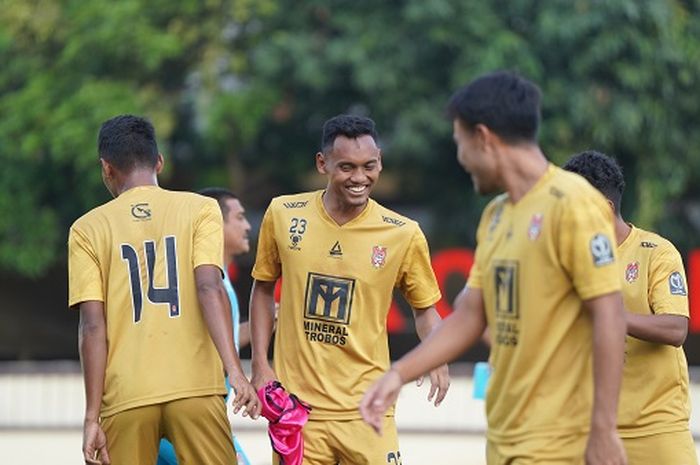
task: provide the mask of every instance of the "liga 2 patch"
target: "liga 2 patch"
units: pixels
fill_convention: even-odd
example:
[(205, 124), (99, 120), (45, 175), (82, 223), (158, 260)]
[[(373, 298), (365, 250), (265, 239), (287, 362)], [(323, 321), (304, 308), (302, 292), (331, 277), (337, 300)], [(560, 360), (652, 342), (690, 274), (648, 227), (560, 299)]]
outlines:
[(676, 271), (669, 276), (669, 287), (671, 295), (676, 295), (687, 296), (687, 292), (684, 281), (683, 277), (680, 272)]
[(598, 267), (610, 264), (614, 262), (614, 255), (612, 246), (610, 240), (604, 234), (598, 233), (590, 240), (590, 251), (593, 259), (594, 265)]

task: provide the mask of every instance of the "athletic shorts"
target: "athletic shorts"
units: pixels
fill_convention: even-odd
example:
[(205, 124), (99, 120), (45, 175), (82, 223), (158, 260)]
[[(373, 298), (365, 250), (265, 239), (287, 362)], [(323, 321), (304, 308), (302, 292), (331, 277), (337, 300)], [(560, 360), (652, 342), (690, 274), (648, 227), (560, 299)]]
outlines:
[(206, 396), (180, 399), (169, 402), (139, 407), (120, 412), (102, 419), (101, 424), (107, 438), (108, 452), (113, 464), (152, 465), (156, 463), (161, 436), (169, 439), (176, 449), (178, 461), (183, 465), (193, 464), (226, 465), (237, 464), (231, 433), (230, 424), (227, 417), (223, 396)]
[(683, 432), (663, 433), (635, 438), (623, 438), (622, 440), (627, 454), (629, 465), (659, 465), (663, 464), (674, 465), (698, 465), (695, 445), (690, 431), (681, 431)]
[(588, 436), (584, 434), (558, 437), (534, 438), (516, 442), (499, 442), (487, 441), (487, 465), (584, 465), (585, 448)]
[[(303, 465), (401, 465), (401, 456), (398, 445), (398, 439), (394, 417), (385, 417), (381, 437), (362, 420), (310, 420), (303, 426), (304, 448)], [(275, 465), (281, 464), (278, 456), (273, 453), (273, 461)]]

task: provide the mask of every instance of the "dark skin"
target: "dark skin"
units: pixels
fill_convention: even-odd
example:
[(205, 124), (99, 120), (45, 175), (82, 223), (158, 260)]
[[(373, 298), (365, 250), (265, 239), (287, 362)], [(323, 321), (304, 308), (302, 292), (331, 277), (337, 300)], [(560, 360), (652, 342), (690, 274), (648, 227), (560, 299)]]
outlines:
[[(86, 394), (86, 406), (83, 437), (83, 452), (85, 463), (107, 465), (111, 464), (105, 434), (99, 423), (99, 415), (103, 392), (108, 349), (105, 312), (103, 301), (84, 301), (79, 304), (80, 313), (79, 334), (79, 352), (83, 369)], [(221, 270), (213, 265), (201, 265), (194, 269), (197, 294), (203, 316), (211, 337), (222, 361), (230, 383), (233, 387), (236, 394), (233, 402), (234, 414), (244, 408), (244, 416), (249, 415), (255, 419), (259, 415), (261, 407), (256, 391), (246, 378), (234, 349), (231, 321), (227, 298), (221, 279)], [(101, 159), (103, 181), (108, 190), (115, 198), (127, 190), (139, 186), (157, 185), (157, 176), (163, 168), (163, 157), (159, 155), (155, 167), (138, 167), (126, 173), (122, 172), (105, 160)]]

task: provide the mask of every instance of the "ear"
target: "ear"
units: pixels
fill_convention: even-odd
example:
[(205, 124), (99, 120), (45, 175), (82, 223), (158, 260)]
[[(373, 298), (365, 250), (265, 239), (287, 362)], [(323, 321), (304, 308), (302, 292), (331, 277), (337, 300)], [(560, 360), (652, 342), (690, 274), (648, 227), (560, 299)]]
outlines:
[(381, 149), (378, 149), (378, 171), (381, 172), (383, 168), (382, 159), (382, 153)]
[(317, 171), (321, 174), (328, 174), (327, 168), (327, 164), (325, 156), (322, 152), (318, 152), (315, 157)]
[(100, 158), (102, 173), (104, 179), (109, 179), (114, 177), (115, 168), (107, 161), (103, 158)]
[(156, 174), (160, 174), (164, 166), (164, 157), (159, 152), (155, 168)]

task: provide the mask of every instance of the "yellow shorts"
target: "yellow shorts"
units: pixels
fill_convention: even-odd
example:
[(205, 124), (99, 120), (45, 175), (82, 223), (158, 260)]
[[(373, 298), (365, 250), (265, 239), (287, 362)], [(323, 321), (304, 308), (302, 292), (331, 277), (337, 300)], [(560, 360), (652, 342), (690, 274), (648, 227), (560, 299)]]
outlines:
[(487, 441), (487, 465), (583, 465), (587, 438), (587, 434), (580, 435), (571, 435), (560, 437), (535, 438), (512, 443)]
[(158, 454), (160, 440), (163, 436), (172, 442), (177, 454), (178, 463), (183, 465), (190, 464), (225, 465), (237, 464), (230, 428), (223, 397), (219, 396), (207, 396), (181, 399), (159, 404), (155, 404), (126, 410), (102, 419), (101, 424), (107, 438), (108, 453), (114, 465), (155, 465)]
[[(377, 435), (374, 430), (360, 419), (354, 420), (316, 420), (308, 421), (303, 429), (304, 445), (304, 465), (401, 465), (401, 456), (398, 446), (398, 438), (395, 423), (393, 417), (385, 417), (381, 436)], [(278, 456), (273, 453), (273, 461), (275, 465), (280, 463)]]
[(658, 465), (662, 464), (677, 465), (698, 465), (695, 445), (692, 437), (690, 431), (684, 431), (682, 432), (664, 433), (635, 438), (623, 438), (623, 442), (627, 455), (629, 465)]

